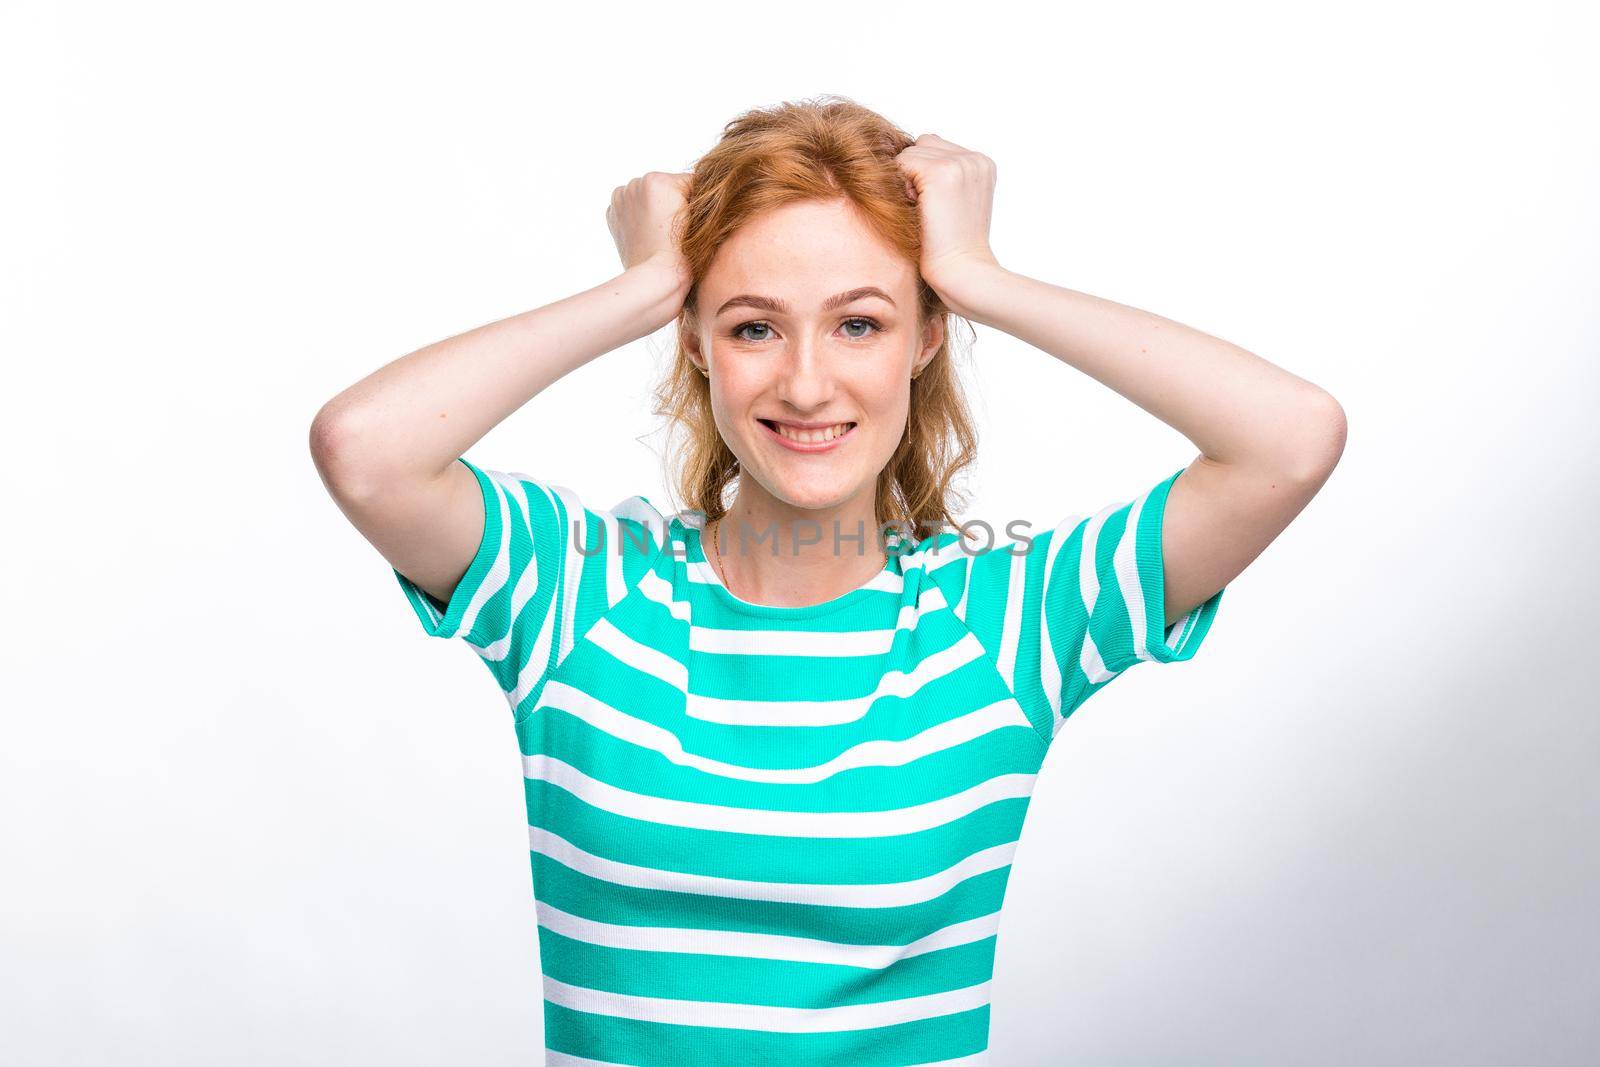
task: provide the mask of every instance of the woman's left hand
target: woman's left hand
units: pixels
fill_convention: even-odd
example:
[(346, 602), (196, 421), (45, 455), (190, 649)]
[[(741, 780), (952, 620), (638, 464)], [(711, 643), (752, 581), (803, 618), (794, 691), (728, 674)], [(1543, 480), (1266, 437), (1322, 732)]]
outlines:
[(961, 288), (965, 280), (999, 266), (988, 239), (997, 166), (988, 156), (964, 148), (935, 134), (924, 134), (895, 157), (906, 177), (907, 194), (917, 203), (922, 225), (921, 275), (954, 312), (962, 306)]

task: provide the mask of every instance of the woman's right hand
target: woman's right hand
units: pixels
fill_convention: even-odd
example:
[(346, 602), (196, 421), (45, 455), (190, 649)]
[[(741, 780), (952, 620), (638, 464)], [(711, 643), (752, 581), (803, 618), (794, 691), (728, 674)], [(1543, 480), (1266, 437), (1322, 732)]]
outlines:
[(608, 225), (625, 270), (651, 260), (663, 263), (679, 278), (682, 288), (687, 289), (690, 279), (689, 266), (680, 253), (676, 229), (685, 203), (691, 174), (652, 171), (614, 189), (606, 216)]

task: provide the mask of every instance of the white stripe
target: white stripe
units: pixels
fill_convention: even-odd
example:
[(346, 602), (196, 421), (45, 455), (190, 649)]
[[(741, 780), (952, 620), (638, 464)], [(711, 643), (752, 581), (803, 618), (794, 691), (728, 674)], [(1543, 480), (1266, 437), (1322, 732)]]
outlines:
[(689, 646), (691, 651), (732, 655), (834, 657), (880, 656), (888, 652), (897, 630), (893, 628), (843, 631), (722, 629), (695, 625), (690, 629)]
[(1079, 561), (1079, 580), (1085, 616), (1083, 643), (1079, 656), (1079, 665), (1091, 685), (1102, 683), (1115, 677), (1116, 673), (1107, 668), (1094, 641), (1089, 623), (1094, 617), (1095, 606), (1099, 598), (1100, 580), (1097, 565), (1099, 535), (1107, 519), (1117, 511), (1126, 506), (1126, 502), (1118, 502), (1106, 506), (1087, 521), (1082, 539)]
[(903, 959), (979, 941), (997, 935), (1000, 911), (952, 924), (905, 945), (870, 945), (841, 943), (812, 938), (734, 930), (640, 926), (607, 923), (577, 916), (539, 900), (536, 904), (539, 925), (555, 933), (589, 945), (620, 949), (774, 960), (797, 963), (838, 965), (881, 971)]
[(638, 589), (648, 598), (668, 610), (672, 617), (687, 624), (690, 620), (690, 607), (688, 603), (675, 597), (672, 583), (658, 574), (653, 569), (643, 574), (637, 585)]
[(963, 566), (961, 581), (961, 594), (953, 608), (955, 616), (965, 624), (969, 593), (972, 582), (972, 563), (980, 553), (977, 546), (977, 535), (970, 531), (964, 532), (952, 530), (957, 536), (947, 544), (936, 549), (934, 554), (941, 560), (933, 566), (935, 570), (960, 561)]
[(519, 672), (515, 686), (505, 694), (513, 710), (517, 709), (532, 690), (545, 676), (550, 666), (551, 648), (558, 628), (553, 600), (543, 616), (532, 646)]
[(601, 1061), (560, 1052), (546, 1048), (545, 1067), (628, 1067), (628, 1065), (618, 1063), (614, 1061)]
[(652, 544), (657, 545), (663, 544), (666, 539), (665, 532), (669, 524), (669, 519), (665, 516), (643, 495), (636, 494), (624, 498), (607, 510), (619, 518), (635, 520), (644, 526), (650, 531)]
[[(527, 562), (513, 587), (509, 613), (510, 623), (507, 632), (481, 650), (484, 658), (494, 662), (501, 662), (511, 651), (511, 636), (525, 627), (517, 624), (520, 614), (537, 590), (539, 571), (538, 562), (530, 542)], [(508, 496), (515, 506), (514, 513), (520, 522), (520, 529), (529, 533), (531, 543), (531, 520), (524, 485), (499, 472), (489, 472), (497, 487), (497, 493), (504, 499)], [(503, 540), (508, 551), (511, 539), (511, 528), (503, 525)]]
[(914, 632), (919, 624), (921, 616), (946, 609), (948, 605), (941, 587), (930, 580), (925, 582), (919, 587), (917, 601), (913, 604), (903, 606), (895, 628)]
[[(547, 1067), (629, 1067), (613, 1061), (600, 1061), (547, 1049), (545, 1063)], [(948, 1059), (923, 1063), (916, 1067), (989, 1067), (991, 1061), (987, 1049), (978, 1053), (955, 1059)]]
[(1037, 775), (1026, 772), (999, 774), (945, 797), (905, 807), (877, 810), (808, 811), (730, 806), (664, 797), (627, 790), (602, 781), (551, 755), (529, 755), (522, 758), (525, 779), (546, 781), (567, 791), (589, 806), (622, 817), (663, 826), (721, 832), (797, 838), (840, 839), (885, 837), (919, 832), (944, 826), (994, 803), (1028, 797)]
[(563, 983), (545, 976), (543, 993), (548, 1001), (573, 1010), (650, 1022), (788, 1033), (815, 1033), (867, 1029), (912, 1022), (984, 1007), (990, 1003), (990, 981), (946, 992), (873, 1003), (810, 1008), (659, 998), (607, 992)]
[(1018, 844), (1013, 840), (974, 852), (948, 868), (921, 878), (895, 883), (801, 883), (748, 880), (661, 869), (603, 858), (586, 851), (545, 828), (529, 825), (529, 849), (587, 877), (615, 885), (726, 898), (856, 908), (891, 908), (926, 903), (971, 878), (1009, 866)]
[(600, 516), (605, 526), (605, 544), (601, 550), (606, 554), (606, 603), (608, 608), (617, 604), (627, 592), (623, 567), (623, 557), (625, 549), (622, 540), (624, 534), (622, 525), (615, 515), (609, 512), (601, 512)]
[[(1163, 636), (1169, 650), (1175, 654), (1182, 651), (1189, 638), (1205, 603), (1201, 603), (1167, 629)], [(1179, 631), (1177, 637), (1173, 637), (1173, 630)]]
[[(501, 589), (510, 576), (510, 530), (507, 499), (496, 489), (495, 494), (498, 503), (500, 516), (500, 534), (494, 562), (484, 576), (463, 613), (455, 634), (470, 634), (485, 603)], [(496, 488), (491, 478), (491, 489)], [(486, 514), (485, 523), (489, 520)]]
[(1082, 516), (1073, 516), (1057, 525), (1053, 530), (1041, 588), (1039, 629), (1041, 682), (1052, 716), (1052, 737), (1054, 733), (1054, 722), (1059, 713), (1063, 680), (1061, 669), (1054, 650), (1050, 609), (1050, 594), (1059, 556), (1065, 544), (1071, 541), (1073, 533), (1082, 520)]
[(434, 604), (431, 598), (425, 595), (419, 595), (421, 591), (419, 586), (416, 591), (411, 593), (414, 603), (419, 604), (426, 613), (431, 625), (436, 629), (446, 613), (440, 611)]
[[(547, 1067), (628, 1067), (623, 1064), (586, 1058), (547, 1049), (545, 1063)], [(988, 1049), (968, 1056), (924, 1063), (916, 1067), (989, 1067), (990, 1061)]]
[(1148, 490), (1134, 503), (1114, 554), (1114, 568), (1119, 590), (1127, 610), (1135, 657), (1140, 661), (1150, 660), (1145, 599), (1138, 568), (1136, 548), (1138, 524), (1145, 503), (1149, 496)]
[(1000, 546), (994, 550), (1004, 557), (1007, 569), (1007, 589), (1003, 611), (1001, 636), (996, 665), (1008, 688), (1015, 692), (1017, 688), (1016, 681), (1015, 663), (1020, 632), (1022, 605), (1024, 599), (1027, 556), (1013, 553), (1009, 546)]
[(856, 722), (865, 717), (876, 702), (884, 698), (910, 698), (924, 687), (983, 657), (984, 649), (969, 632), (963, 632), (954, 644), (943, 650), (925, 657), (910, 671), (888, 670), (883, 672), (874, 691), (864, 695), (833, 700), (789, 701), (713, 697), (695, 693), (686, 693), (685, 714), (692, 718), (731, 725), (820, 727)]
[(588, 533), (588, 516), (581, 500), (573, 491), (563, 486), (551, 485), (543, 487), (560, 500), (562, 507), (556, 509), (559, 513), (564, 510), (559, 533), (557, 550), (563, 554), (564, 588), (559, 604), (559, 642), (554, 666), (558, 666), (570, 653), (574, 643), (573, 630), (579, 586), (582, 580), (586, 558), (578, 549), (579, 544), (586, 544)]
[(684, 691), (688, 684), (687, 667), (675, 658), (659, 650), (639, 642), (620, 629), (607, 618), (603, 617), (595, 622), (586, 633), (586, 640), (603, 649), (617, 661), (638, 672), (660, 680), (680, 691)]
[(1089, 684), (1094, 685), (1108, 681), (1116, 676), (1119, 672), (1110, 670), (1105, 664), (1095, 643), (1086, 629), (1079, 659), (1079, 668), (1087, 677)]
[(938, 534), (930, 537), (925, 547), (907, 556), (918, 558), (922, 565), (930, 572), (972, 556), (977, 549), (977, 536), (971, 530), (963, 531), (947, 524)]
[(877, 739), (861, 742), (821, 764), (794, 768), (752, 767), (714, 759), (685, 751), (680, 737), (668, 730), (622, 711), (560, 680), (552, 680), (541, 694), (538, 707), (554, 707), (623, 742), (657, 753), (674, 764), (729, 779), (786, 784), (816, 783), (853, 768), (902, 765), (958, 746), (992, 731), (1029, 725), (1019, 705), (1011, 696), (933, 726), (903, 740)]
[(956, 605), (955, 612), (958, 618), (965, 622), (967, 608), (972, 581), (971, 561), (969, 559), (963, 579), (962, 593)]

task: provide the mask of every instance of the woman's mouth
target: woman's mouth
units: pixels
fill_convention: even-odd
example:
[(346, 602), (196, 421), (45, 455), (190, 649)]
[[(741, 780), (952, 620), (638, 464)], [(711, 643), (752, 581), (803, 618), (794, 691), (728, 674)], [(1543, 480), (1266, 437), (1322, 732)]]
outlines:
[(767, 419), (758, 419), (770, 438), (785, 447), (795, 451), (810, 453), (823, 452), (836, 447), (851, 436), (858, 424), (854, 422), (844, 422), (828, 427), (805, 429)]

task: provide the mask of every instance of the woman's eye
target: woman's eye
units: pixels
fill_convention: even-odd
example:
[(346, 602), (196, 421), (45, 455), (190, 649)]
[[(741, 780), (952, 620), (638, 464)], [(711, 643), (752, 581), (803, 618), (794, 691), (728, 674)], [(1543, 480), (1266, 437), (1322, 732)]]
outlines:
[[(760, 321), (750, 321), (733, 328), (732, 335), (737, 339), (753, 342), (768, 340), (772, 332), (770, 325)], [(846, 331), (846, 335), (852, 339), (862, 339), (869, 336), (874, 332), (881, 332), (881, 327), (876, 320), (866, 317), (852, 317), (844, 320), (843, 327)], [(765, 331), (756, 335), (746, 334), (747, 330)]]

